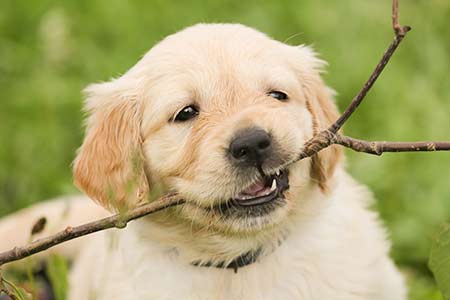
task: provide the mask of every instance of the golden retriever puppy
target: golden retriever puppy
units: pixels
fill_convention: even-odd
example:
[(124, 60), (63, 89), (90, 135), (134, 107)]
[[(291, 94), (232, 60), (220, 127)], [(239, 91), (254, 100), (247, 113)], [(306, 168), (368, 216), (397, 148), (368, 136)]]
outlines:
[(385, 300), (406, 300), (404, 281), (388, 255), (389, 245), (377, 214), (367, 209), (372, 197), (367, 189), (354, 181), (344, 170), (340, 151), (332, 146), (309, 159), (295, 161), (304, 143), (320, 130), (329, 126), (339, 116), (330, 91), (319, 75), (324, 64), (307, 46), (290, 46), (276, 41), (253, 29), (237, 24), (199, 24), (167, 37), (151, 49), (138, 63), (122, 76), (109, 82), (91, 85), (87, 89), (86, 109), (89, 114), (85, 140), (74, 163), (74, 181), (89, 197), (110, 210), (119, 211), (133, 207), (170, 191), (176, 191), (184, 197), (186, 203), (130, 223), (126, 229), (109, 231), (94, 235), (79, 253), (71, 278), (70, 300), (220, 299)]

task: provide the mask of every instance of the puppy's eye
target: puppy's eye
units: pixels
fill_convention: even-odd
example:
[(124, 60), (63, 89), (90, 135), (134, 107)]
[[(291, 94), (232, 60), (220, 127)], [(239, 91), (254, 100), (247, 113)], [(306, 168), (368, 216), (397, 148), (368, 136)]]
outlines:
[(198, 109), (194, 106), (190, 105), (185, 107), (175, 116), (174, 121), (179, 122), (183, 122), (191, 119), (195, 117), (199, 114)]
[(280, 101), (284, 101), (288, 100), (288, 95), (286, 93), (279, 91), (271, 91), (268, 93), (268, 97), (269, 96), (276, 99)]

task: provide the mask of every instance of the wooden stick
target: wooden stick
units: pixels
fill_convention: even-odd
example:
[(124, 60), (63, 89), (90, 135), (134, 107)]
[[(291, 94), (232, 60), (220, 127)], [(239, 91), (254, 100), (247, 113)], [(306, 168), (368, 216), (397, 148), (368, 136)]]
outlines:
[(173, 193), (162, 197), (156, 201), (138, 207), (129, 211), (111, 216), (75, 227), (68, 227), (64, 230), (57, 233), (51, 236), (36, 240), (28, 245), (21, 247), (16, 247), (6, 252), (0, 253), (0, 266), (10, 262), (16, 261), (32, 255), (36, 253), (41, 252), (64, 242), (86, 235), (96, 232), (112, 228), (122, 228), (126, 227), (127, 223), (138, 218), (160, 211), (166, 208), (185, 203), (177, 194)]

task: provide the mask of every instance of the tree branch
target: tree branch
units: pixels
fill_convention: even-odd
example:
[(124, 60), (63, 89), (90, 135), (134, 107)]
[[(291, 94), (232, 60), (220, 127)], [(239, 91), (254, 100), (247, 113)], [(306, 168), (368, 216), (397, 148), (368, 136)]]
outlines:
[(367, 81), (342, 114), (329, 128), (322, 131), (306, 142), (297, 160), (300, 160), (309, 157), (334, 144), (338, 144), (359, 152), (365, 152), (371, 154), (381, 155), (384, 152), (430, 151), (437, 151), (450, 150), (450, 142), (371, 142), (340, 135), (338, 132), (362, 102), (367, 94), (382, 72), (399, 45), (411, 28), (410, 26), (403, 26), (399, 24), (398, 13), (398, 0), (393, 0), (392, 9), (392, 16), (393, 28), (395, 35), (393, 40), (382, 57)]
[(42, 251), (46, 250), (59, 244), (76, 238), (96, 232), (112, 228), (122, 228), (126, 227), (127, 223), (131, 221), (149, 214), (157, 212), (166, 208), (185, 203), (177, 194), (173, 193), (162, 197), (156, 201), (136, 208), (126, 212), (117, 214), (100, 220), (88, 223), (75, 227), (68, 227), (64, 230), (57, 233), (51, 236), (40, 239), (33, 242), (28, 245), (21, 247), (16, 247), (11, 250), (1, 253), (0, 254), (0, 266), (10, 262), (16, 261)]
[(363, 152), (376, 155), (380, 155), (386, 152), (403, 152), (434, 151), (446, 151), (450, 150), (450, 142), (433, 142), (429, 141), (413, 142), (398, 142), (376, 141), (367, 141), (361, 140), (338, 134), (336, 134), (336, 138), (334, 144), (338, 144), (346, 147), (358, 152)]

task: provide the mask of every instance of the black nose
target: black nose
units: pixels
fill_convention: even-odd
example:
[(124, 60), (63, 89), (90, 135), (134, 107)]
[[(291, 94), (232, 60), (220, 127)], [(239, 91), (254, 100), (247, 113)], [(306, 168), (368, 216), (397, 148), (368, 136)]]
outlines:
[(241, 162), (252, 164), (257, 164), (261, 165), (265, 159), (269, 156), (271, 149), (271, 138), (268, 133), (264, 130), (259, 128), (249, 128), (238, 132), (231, 142), (229, 148), (232, 157)]

